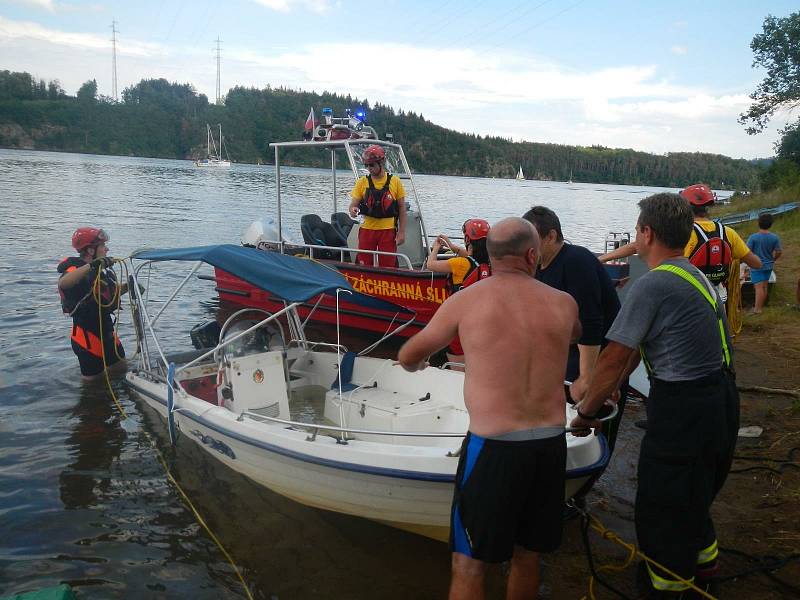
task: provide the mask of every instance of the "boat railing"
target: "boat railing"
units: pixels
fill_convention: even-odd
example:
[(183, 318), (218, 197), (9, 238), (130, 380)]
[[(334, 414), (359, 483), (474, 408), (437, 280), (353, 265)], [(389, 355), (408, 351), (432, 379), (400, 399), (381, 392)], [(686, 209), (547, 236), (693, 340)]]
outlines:
[[(373, 250), (364, 250), (356, 248), (308, 244), (293, 244), (290, 245), (292, 249), (298, 248), (308, 249), (310, 258), (315, 258), (314, 251), (327, 251), (339, 254), (340, 262), (346, 262), (345, 257), (345, 253), (369, 254), (375, 256), (392, 256), (396, 258), (402, 266), (399, 268), (404, 268), (408, 270), (414, 270), (413, 264), (408, 256), (402, 253)], [(263, 243), (269, 244), (274, 243), (278, 246), (279, 242), (264, 241)], [(376, 261), (373, 257), (373, 263)]]
[(449, 361), (444, 363), (441, 367), (443, 369), (451, 369), (454, 367), (464, 369), (465, 367), (465, 362)]
[(461, 438), (465, 437), (466, 432), (404, 432), (348, 428), (335, 425), (329, 425), (314, 423), (295, 421), (262, 415), (251, 411), (243, 411), (240, 415), (237, 420), (241, 421), (246, 417), (259, 421), (266, 421), (313, 431), (313, 438), (309, 438), (309, 441), (314, 441), (319, 431), (330, 431), (342, 434), (353, 434), (387, 436), (410, 437), (428, 437), (435, 438), (446, 437)]
[[(262, 415), (245, 409), (236, 420), (241, 422), (245, 417), (261, 422), (270, 422), (310, 431), (311, 435), (307, 437), (307, 441), (315, 441), (319, 431), (331, 431), (345, 436), (349, 434), (406, 437), (437, 438), (464, 438), (467, 432), (405, 432), (348, 428), (335, 425), (329, 425), (296, 421)], [(585, 432), (587, 428), (564, 427), (565, 433)], [(616, 409), (611, 416), (605, 417), (603, 421), (614, 418), (617, 414)]]
[(292, 339), (287, 345), (287, 350), (294, 346), (301, 347), (307, 351), (312, 351), (319, 347), (325, 347), (335, 349), (347, 354), (348, 350), (345, 345), (341, 344), (322, 342), (311, 342), (306, 340)]

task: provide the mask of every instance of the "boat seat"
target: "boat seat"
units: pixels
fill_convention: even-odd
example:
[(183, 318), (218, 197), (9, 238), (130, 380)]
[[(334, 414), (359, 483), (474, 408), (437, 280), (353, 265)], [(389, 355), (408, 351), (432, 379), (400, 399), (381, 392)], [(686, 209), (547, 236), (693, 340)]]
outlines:
[(344, 212), (336, 212), (331, 215), (331, 225), (340, 237), (346, 242), (352, 228), (357, 222), (350, 217), (348, 213)]
[[(306, 214), (301, 217), (301, 230), (305, 244), (335, 247), (346, 247), (346, 238), (342, 238), (335, 230), (331, 224), (323, 221), (319, 215), (315, 214)], [(338, 253), (331, 251), (319, 250), (315, 250), (313, 255), (317, 258), (334, 259), (339, 257)]]
[(339, 374), (331, 386), (331, 390), (338, 391), (339, 387), (339, 376), (341, 376), (341, 386), (342, 392), (349, 392), (355, 389), (358, 386), (352, 383), (352, 377), (355, 359), (358, 355), (354, 352), (350, 351), (343, 355), (341, 362)]

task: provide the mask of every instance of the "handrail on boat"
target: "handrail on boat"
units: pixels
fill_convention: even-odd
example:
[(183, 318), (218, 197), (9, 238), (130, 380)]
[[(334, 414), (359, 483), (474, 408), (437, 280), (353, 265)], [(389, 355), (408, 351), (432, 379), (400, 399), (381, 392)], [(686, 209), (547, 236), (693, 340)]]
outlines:
[(349, 352), (348, 351), (347, 347), (342, 344), (331, 343), (325, 342), (305, 342), (295, 339), (291, 339), (287, 345), (287, 351), (294, 343), (298, 348), (303, 342), (307, 347), (304, 349), (307, 351), (312, 351), (316, 348), (320, 346), (328, 347), (341, 350), (345, 353)]
[[(240, 422), (244, 417), (248, 417), (258, 421), (267, 421), (305, 429), (313, 430), (313, 438), (308, 441), (314, 441), (319, 430), (336, 432), (346, 434), (348, 433), (370, 435), (408, 437), (430, 437), (434, 438), (445, 437), (462, 438), (466, 436), (467, 432), (460, 433), (452, 432), (400, 432), (376, 430), (369, 430), (346, 428), (338, 426), (294, 421), (283, 419), (276, 417), (270, 417), (247, 410), (241, 413), (237, 419)], [(565, 432), (570, 433), (581, 431), (586, 431), (586, 428), (579, 428), (565, 427)]]
[(237, 420), (241, 421), (245, 417), (287, 425), (307, 429), (311, 429), (315, 430), (314, 436), (318, 430), (333, 431), (340, 433), (347, 433), (390, 436), (409, 437), (465, 437), (467, 432), (455, 433), (457, 432), (398, 432), (375, 430), (366, 430), (340, 427), (340, 426), (301, 422), (282, 419), (275, 417), (270, 417), (246, 410), (242, 412)]
[[(345, 247), (310, 244), (303, 243), (299, 244), (291, 243), (291, 249), (301, 248), (310, 250), (310, 258), (315, 258), (313, 252), (315, 250), (331, 251), (339, 254), (341, 262), (346, 262), (344, 258), (345, 253), (354, 253), (376, 255), (383, 255), (396, 257), (399, 262), (404, 262), (403, 268), (414, 271), (414, 267), (409, 257), (405, 254), (397, 252), (392, 252)], [(276, 240), (263, 240), (259, 243), (279, 245), (281, 243)]]

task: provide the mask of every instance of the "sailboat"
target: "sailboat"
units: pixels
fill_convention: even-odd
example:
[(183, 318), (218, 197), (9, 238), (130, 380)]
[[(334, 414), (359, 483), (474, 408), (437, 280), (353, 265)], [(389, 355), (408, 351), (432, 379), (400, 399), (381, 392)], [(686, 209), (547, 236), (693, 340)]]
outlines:
[(569, 181), (568, 179), (567, 184), (571, 184), (573, 183), (572, 178), (572, 169), (570, 169)]
[(520, 181), (524, 181), (525, 179), (521, 165), (520, 164), (519, 170), (516, 176), (516, 180)]
[[(211, 128), (207, 123), (207, 158), (195, 161), (196, 166), (201, 167), (231, 167), (231, 161), (224, 143), (224, 138), (222, 134), (221, 123), (219, 126), (219, 139), (220, 145), (218, 150)], [(222, 157), (224, 152), (225, 158)]]

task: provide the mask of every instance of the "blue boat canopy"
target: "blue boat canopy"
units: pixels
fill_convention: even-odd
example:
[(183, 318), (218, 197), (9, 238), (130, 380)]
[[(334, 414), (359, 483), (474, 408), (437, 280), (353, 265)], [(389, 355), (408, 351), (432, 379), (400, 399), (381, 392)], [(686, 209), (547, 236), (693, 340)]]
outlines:
[(336, 296), (336, 290), (344, 290), (350, 293), (339, 296), (341, 300), (370, 308), (397, 313), (415, 314), (412, 310), (356, 291), (341, 273), (334, 269), (308, 259), (229, 244), (171, 249), (156, 249), (137, 252), (132, 255), (134, 259), (154, 261), (201, 261), (221, 269), (259, 288), (290, 302), (306, 302), (322, 293)]

